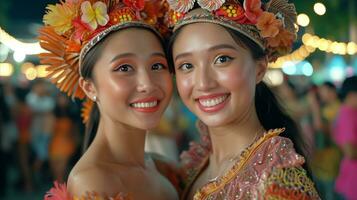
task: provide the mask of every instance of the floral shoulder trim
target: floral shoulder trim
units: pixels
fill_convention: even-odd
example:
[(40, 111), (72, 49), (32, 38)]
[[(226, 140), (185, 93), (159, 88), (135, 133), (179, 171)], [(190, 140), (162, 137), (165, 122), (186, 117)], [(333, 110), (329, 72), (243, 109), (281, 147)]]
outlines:
[(291, 167), (289, 168), (283, 168), (275, 169), (267, 179), (264, 183), (265, 190), (262, 195), (265, 199), (278, 200), (319, 200), (320, 198), (314, 186), (314, 184), (311, 180), (307, 175), (305, 170), (301, 167)]
[(133, 200), (133, 199), (130, 195), (126, 194), (120, 193), (113, 197), (103, 196), (100, 195), (96, 192), (87, 192), (87, 194), (81, 197), (73, 196), (68, 192), (67, 187), (65, 183), (61, 184), (56, 181), (55, 183), (54, 181), (54, 187), (49, 190), (46, 194), (44, 198), (44, 200)]

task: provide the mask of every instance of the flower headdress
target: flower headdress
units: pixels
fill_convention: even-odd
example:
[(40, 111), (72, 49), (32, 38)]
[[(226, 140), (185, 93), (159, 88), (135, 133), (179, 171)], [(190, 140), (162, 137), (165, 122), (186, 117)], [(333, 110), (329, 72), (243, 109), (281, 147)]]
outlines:
[[(261, 0), (176, 0), (168, 0), (171, 9), (168, 13), (167, 17), (168, 25), (174, 27), (174, 31), (186, 24), (201, 22), (206, 22), (218, 24), (236, 30), (252, 40), (269, 54), (269, 61), (274, 61), (278, 57), (288, 53), (291, 49), (293, 43), (296, 38), (296, 27), (295, 29), (296, 15), (295, 6), (288, 3), (288, 0), (271, 0), (264, 4)], [(193, 9), (196, 2), (205, 12), (196, 13)]]
[[(43, 18), (45, 26), (40, 29), (40, 34), (39, 38), (41, 47), (49, 52), (39, 54), (40, 62), (47, 65), (47, 76), (62, 92), (66, 92), (68, 96), (81, 99), (85, 98), (85, 94), (78, 84), (80, 76), (80, 69), (82, 60), (91, 48), (104, 38), (110, 33), (128, 27), (144, 27), (152, 30), (161, 36), (165, 36), (169, 33), (164, 18), (169, 6), (164, 0), (152, 0), (148, 1), (142, 0), (62, 0), (57, 4), (47, 6), (47, 11)], [(82, 117), (87, 120), (92, 103), (88, 102), (85, 105), (85, 109), (82, 113)]]

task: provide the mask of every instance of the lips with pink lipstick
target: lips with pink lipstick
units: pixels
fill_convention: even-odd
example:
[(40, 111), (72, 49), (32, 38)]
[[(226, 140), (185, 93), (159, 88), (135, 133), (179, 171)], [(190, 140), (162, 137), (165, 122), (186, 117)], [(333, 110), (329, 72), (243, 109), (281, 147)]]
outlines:
[(220, 93), (222, 94), (217, 94), (202, 96), (198, 97), (196, 100), (200, 109), (204, 112), (213, 113), (211, 112), (216, 112), (224, 108), (229, 99), (230, 95), (229, 93)]
[(148, 98), (140, 99), (135, 101), (131, 103), (130, 102), (130, 107), (137, 111), (142, 112), (148, 113), (157, 112), (155, 111), (159, 110), (159, 105), (160, 101), (158, 98), (154, 97), (150, 97)]

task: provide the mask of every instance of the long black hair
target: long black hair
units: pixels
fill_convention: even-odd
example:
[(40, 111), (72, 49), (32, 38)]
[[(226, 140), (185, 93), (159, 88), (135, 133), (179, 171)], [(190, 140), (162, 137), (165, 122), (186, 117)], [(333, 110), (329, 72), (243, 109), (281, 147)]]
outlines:
[[(275, 95), (265, 82), (262, 81), (256, 85), (255, 98), (255, 105), (258, 118), (263, 127), (267, 130), (285, 127), (285, 131), (280, 135), (290, 139), (293, 142), (296, 152), (306, 158), (306, 146), (302, 139), (299, 129), (297, 125), (294, 121), (286, 112), (282, 107)], [(254, 60), (258, 60), (265, 59), (268, 54), (262, 49), (254, 42), (250, 39), (239, 32), (228, 28), (224, 27), (226, 30), (239, 45), (242, 46), (250, 51)], [(168, 54), (171, 67), (173, 67), (172, 47), (176, 38), (182, 29), (179, 29), (175, 31), (170, 40), (168, 48)], [(311, 178), (310, 170), (306, 162), (303, 167), (306, 169)]]
[[(128, 27), (120, 29), (121, 30), (114, 31), (110, 33), (103, 39), (90, 49), (82, 61), (81, 73), (82, 77), (86, 80), (91, 80), (95, 84), (93, 69), (96, 63), (101, 56), (105, 45), (105, 41), (107, 40), (108, 36), (114, 33), (122, 30), (131, 28), (134, 29), (142, 29), (147, 30), (153, 33), (159, 40), (163, 48), (163, 50), (165, 46), (163, 38), (160, 36), (154, 31), (149, 28), (136, 26), (128, 26)], [(94, 139), (96, 135), (98, 129), (100, 118), (100, 112), (97, 104), (95, 102), (90, 113), (89, 119), (86, 125), (85, 137), (84, 138), (83, 152), (87, 149)]]

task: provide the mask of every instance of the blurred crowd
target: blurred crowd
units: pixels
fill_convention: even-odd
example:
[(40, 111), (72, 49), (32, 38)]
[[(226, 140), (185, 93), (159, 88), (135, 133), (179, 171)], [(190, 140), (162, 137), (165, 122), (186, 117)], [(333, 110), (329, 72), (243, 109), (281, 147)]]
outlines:
[[(81, 102), (74, 101), (54, 88), (52, 84), (45, 80), (38, 79), (27, 86), (15, 86), (5, 82), (0, 84), (0, 198), (10, 191), (29, 193), (38, 192), (42, 193), (51, 186), (52, 181), (64, 182), (71, 168), (81, 155), (85, 128), (80, 117)], [(312, 85), (302, 87), (290, 80), (286, 80), (283, 84), (274, 88), (285, 108), (300, 126), (304, 137), (308, 154), (307, 160), (311, 168), (311, 172), (322, 199), (344, 199), (342, 194), (353, 190), (353, 185), (349, 185), (349, 179), (357, 179), (357, 152), (357, 77), (351, 77), (339, 84), (325, 82), (320, 85)], [(190, 141), (200, 139), (195, 128), (196, 117), (186, 109), (176, 93), (158, 128), (149, 132), (146, 147), (147, 151), (159, 153), (175, 161), (179, 161), (179, 154), (188, 147)]]
[[(27, 194), (32, 197), (36, 194), (43, 196), (55, 180), (62, 183), (66, 181), (68, 174), (83, 152), (83, 144), (85, 128), (81, 118), (81, 102), (74, 100), (57, 90), (54, 85), (44, 79), (37, 79), (27, 85), (17, 85), (4, 81), (0, 82), (0, 181), (0, 198), (12, 196), (17, 193)], [(179, 155), (181, 151), (188, 148), (189, 141), (198, 140), (199, 136), (195, 132), (195, 116), (188, 111), (183, 105), (176, 94), (157, 128), (149, 132), (146, 145), (146, 150), (164, 155), (174, 161), (178, 161)]]
[(343, 83), (337, 84), (330, 82), (325, 82), (320, 85), (311, 85), (303, 89), (298, 87), (291, 81), (286, 81), (276, 89), (286, 110), (295, 120), (300, 126), (305, 141), (307, 154), (307, 161), (310, 167), (314, 181), (322, 199), (331, 200), (346, 199), (344, 195), (357, 197), (353, 183), (357, 183), (357, 104), (357, 77), (355, 76), (346, 79)]

